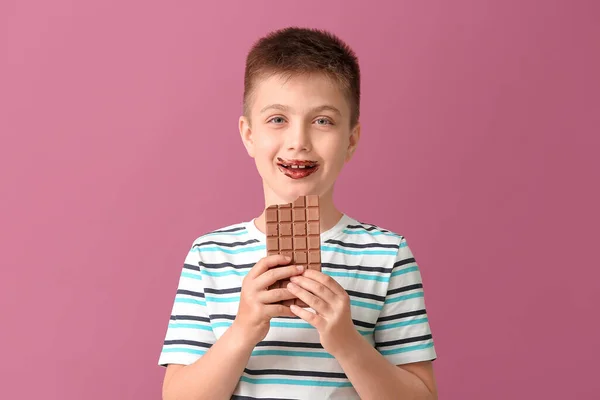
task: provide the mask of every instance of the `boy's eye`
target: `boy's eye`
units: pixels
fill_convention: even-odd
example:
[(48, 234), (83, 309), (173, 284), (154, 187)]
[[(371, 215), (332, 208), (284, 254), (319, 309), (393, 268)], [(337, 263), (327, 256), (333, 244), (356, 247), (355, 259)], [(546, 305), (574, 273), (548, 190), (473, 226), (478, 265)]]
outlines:
[(314, 121), (318, 124), (316, 125), (332, 125), (332, 123), (329, 119), (325, 118), (318, 118), (318, 119)]
[(274, 117), (267, 121), (270, 123), (279, 124), (281, 124), (285, 122), (285, 119), (282, 117)]

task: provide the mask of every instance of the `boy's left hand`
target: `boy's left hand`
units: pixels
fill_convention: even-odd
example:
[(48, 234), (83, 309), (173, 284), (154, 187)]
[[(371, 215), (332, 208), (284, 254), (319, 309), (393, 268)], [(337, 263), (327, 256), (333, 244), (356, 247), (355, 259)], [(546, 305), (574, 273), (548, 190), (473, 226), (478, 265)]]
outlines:
[(291, 277), (287, 289), (314, 310), (316, 314), (295, 305), (291, 305), (291, 311), (299, 317), (316, 328), (319, 332), (321, 344), (326, 351), (337, 358), (340, 353), (353, 348), (353, 342), (362, 338), (354, 326), (351, 315), (349, 296), (343, 287), (331, 277), (320, 272), (308, 269), (303, 274)]

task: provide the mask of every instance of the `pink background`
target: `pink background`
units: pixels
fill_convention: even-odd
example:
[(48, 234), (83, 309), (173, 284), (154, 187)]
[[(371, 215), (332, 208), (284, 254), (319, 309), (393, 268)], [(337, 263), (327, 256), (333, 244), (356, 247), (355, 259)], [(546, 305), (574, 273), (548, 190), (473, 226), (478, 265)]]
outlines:
[(237, 131), (245, 54), (255, 39), (273, 29), (293, 25), (327, 28), (342, 36), (359, 53), (363, 75), (363, 138), (359, 151), (338, 182), (336, 199), (347, 214), (405, 234), (420, 263), (426, 286), (426, 299), (439, 358), (435, 364), (441, 399), (592, 399), (600, 388), (597, 377), (600, 329), (598, 319), (600, 265), (598, 261), (600, 112), (600, 7), (597, 1), (474, 1), (332, 2), (65, 1), (3, 0), (0, 4), (0, 157), (2, 270), (0, 288), (2, 361), (0, 365), (1, 394), (5, 399), (159, 399), (163, 370), (156, 366), (183, 258), (194, 239), (207, 231), (252, 218), (263, 207), (260, 180), (251, 160), (246, 156)]

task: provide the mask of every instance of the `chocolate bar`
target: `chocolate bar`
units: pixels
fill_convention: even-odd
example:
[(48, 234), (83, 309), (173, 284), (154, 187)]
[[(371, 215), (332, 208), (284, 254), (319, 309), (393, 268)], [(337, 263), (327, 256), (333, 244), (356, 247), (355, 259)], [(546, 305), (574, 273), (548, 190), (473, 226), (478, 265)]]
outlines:
[[(290, 265), (302, 265), (307, 269), (321, 270), (320, 243), (320, 218), (319, 197), (315, 195), (299, 196), (293, 203), (273, 205), (266, 208), (266, 239), (267, 255), (274, 255), (281, 254), (292, 258)], [(295, 304), (302, 307), (308, 307), (305, 303), (298, 299), (285, 300), (281, 304), (288, 305)], [(271, 288), (285, 288), (290, 280), (276, 282)]]

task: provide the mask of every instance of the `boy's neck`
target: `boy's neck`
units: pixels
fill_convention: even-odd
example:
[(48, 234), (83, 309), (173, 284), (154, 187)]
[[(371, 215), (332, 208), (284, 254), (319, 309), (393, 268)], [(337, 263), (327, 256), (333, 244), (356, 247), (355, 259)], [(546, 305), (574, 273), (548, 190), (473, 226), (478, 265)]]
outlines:
[[(335, 226), (339, 222), (343, 215), (341, 211), (337, 209), (333, 201), (333, 194), (331, 190), (329, 192), (319, 197), (320, 219), (320, 229), (321, 233), (327, 231)], [(266, 233), (265, 210), (255, 219), (255, 225), (262, 233)], [(273, 205), (265, 198), (265, 208), (270, 205)]]

